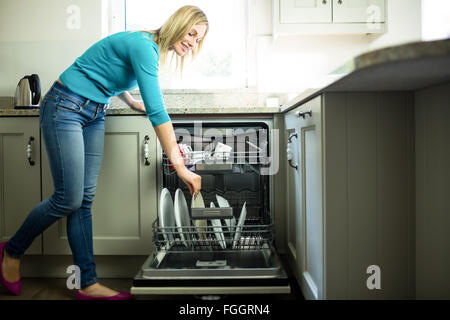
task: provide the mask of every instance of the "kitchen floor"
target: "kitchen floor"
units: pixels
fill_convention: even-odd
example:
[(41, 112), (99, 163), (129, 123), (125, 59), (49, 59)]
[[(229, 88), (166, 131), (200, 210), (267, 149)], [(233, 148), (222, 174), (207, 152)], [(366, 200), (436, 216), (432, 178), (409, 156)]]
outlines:
[[(76, 290), (69, 290), (66, 284), (67, 278), (22, 278), (22, 292), (20, 296), (12, 296), (0, 283), (0, 300), (76, 300)], [(221, 300), (240, 298), (245, 296), (244, 300), (258, 300), (275, 301), (279, 300), (286, 301), (292, 301), (305, 300), (297, 282), (293, 276), (292, 272), (288, 266), (285, 255), (279, 255), (289, 280), (291, 290), (291, 294), (269, 294), (247, 295), (229, 295), (221, 296)], [(133, 284), (133, 278), (100, 278), (98, 282), (115, 290), (129, 292)], [(201, 297), (192, 295), (137, 295), (135, 300), (197, 300), (210, 297), (212, 296)]]
[[(22, 278), (22, 292), (20, 296), (13, 296), (2, 286), (0, 286), (0, 300), (76, 300), (76, 295), (75, 290), (68, 290), (66, 284), (67, 279), (57, 278)], [(257, 295), (251, 296), (247, 295), (245, 299), (258, 298), (262, 298), (266, 300), (304, 300), (296, 281), (291, 281), (291, 294)], [(104, 285), (112, 288), (116, 290), (125, 291), (129, 292), (134, 279), (113, 279), (107, 278), (98, 280)], [(190, 295), (138, 295), (135, 299), (140, 300), (194, 300), (201, 299), (201, 297)], [(222, 296), (222, 299), (233, 298), (233, 295)]]
[[(63, 278), (22, 278), (22, 292), (20, 296), (13, 296), (2, 286), (0, 286), (0, 300), (72, 300), (76, 299), (76, 295), (75, 290), (68, 290), (66, 284), (67, 279)], [(104, 285), (108, 286), (116, 290), (125, 291), (129, 291), (132, 284), (132, 279), (101, 279), (100, 282)]]

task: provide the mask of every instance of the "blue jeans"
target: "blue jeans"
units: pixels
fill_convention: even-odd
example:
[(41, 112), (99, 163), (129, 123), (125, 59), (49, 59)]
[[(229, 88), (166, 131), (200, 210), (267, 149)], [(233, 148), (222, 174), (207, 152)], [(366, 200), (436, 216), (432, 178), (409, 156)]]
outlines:
[(107, 105), (95, 103), (74, 93), (59, 82), (55, 82), (43, 99), (40, 110), (40, 125), (47, 152), (55, 189), (53, 195), (39, 204), (32, 210), (16, 233), (7, 243), (5, 249), (12, 257), (20, 258), (36, 237), (62, 217), (67, 217), (67, 234), (70, 247), (72, 251), (74, 264), (80, 267), (81, 275), (81, 288), (97, 283), (96, 267), (94, 259), (91, 208), (95, 195), (97, 180), (102, 161), (104, 144), (104, 126), (105, 114)]

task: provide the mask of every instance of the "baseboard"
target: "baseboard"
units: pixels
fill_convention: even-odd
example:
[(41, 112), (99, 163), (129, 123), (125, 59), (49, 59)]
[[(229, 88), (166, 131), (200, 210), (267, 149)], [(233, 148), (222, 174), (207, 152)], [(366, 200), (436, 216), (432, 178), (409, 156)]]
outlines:
[(303, 272), (302, 277), (302, 290), (303, 294), (307, 300), (319, 300), (319, 294), (318, 289), (311, 276), (308, 272)]

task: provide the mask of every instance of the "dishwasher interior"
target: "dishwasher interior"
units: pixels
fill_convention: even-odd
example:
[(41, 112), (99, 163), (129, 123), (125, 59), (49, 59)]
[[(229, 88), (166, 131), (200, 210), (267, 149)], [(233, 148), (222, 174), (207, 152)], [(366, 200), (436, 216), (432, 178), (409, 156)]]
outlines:
[(271, 176), (264, 171), (271, 165), (270, 150), (270, 137), (271, 121), (254, 120), (249, 122), (173, 122), (178, 144), (186, 165), (189, 169), (202, 176), (202, 187), (199, 195), (202, 206), (192, 205), (193, 200), (188, 188), (178, 177), (166, 155), (162, 152), (160, 167), (163, 190), (170, 194), (171, 199), (184, 198), (190, 215), (186, 224), (164, 225), (161, 220), (161, 211), (152, 226), (154, 251), (146, 260), (134, 279), (132, 293), (137, 294), (214, 294), (289, 293), (290, 289), (288, 279), (274, 246), (275, 227), (272, 211), (273, 191), (271, 187)]

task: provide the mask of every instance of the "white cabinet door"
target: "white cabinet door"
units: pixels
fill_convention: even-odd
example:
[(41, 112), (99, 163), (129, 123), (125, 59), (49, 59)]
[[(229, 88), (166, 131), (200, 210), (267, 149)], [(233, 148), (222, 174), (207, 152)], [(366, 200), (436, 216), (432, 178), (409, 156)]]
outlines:
[(332, 22), (331, 0), (280, 0), (279, 4), (280, 8), (279, 12), (280, 16), (279, 19), (280, 23), (328, 23)]
[[(156, 136), (148, 119), (144, 116), (107, 116), (105, 124), (105, 143), (102, 167), (99, 175), (96, 194), (92, 209), (94, 253), (101, 255), (147, 255), (153, 251), (151, 223), (156, 220), (157, 210), (156, 151), (157, 151)], [(44, 254), (72, 254), (67, 240), (66, 225), (66, 219), (64, 218), (44, 232)], [(43, 149), (43, 191), (44, 197), (50, 196), (53, 191), (53, 186), (46, 153)], [(145, 136), (149, 136), (149, 157), (150, 165), (145, 165), (144, 154)]]
[(322, 132), (321, 127), (321, 97), (319, 97), (299, 108), (299, 112), (312, 112), (309, 116), (305, 114), (305, 118), (299, 118), (300, 136), (300, 168), (302, 191), (301, 215), (302, 227), (301, 246), (302, 258), (301, 268), (302, 280), (302, 286), (306, 296), (310, 295), (312, 299), (322, 299), (324, 281), (323, 277), (324, 263), (323, 221), (322, 198), (323, 200), (322, 181), (322, 140), (321, 136)]
[[(41, 202), (40, 158), (39, 154), (40, 146), (39, 117), (18, 117), (16, 118), (0, 118), (0, 241), (6, 241), (10, 239), (20, 227), (25, 219), (33, 208)], [(33, 242), (25, 254), (42, 254), (42, 236), (38, 236)], [(35, 162), (30, 164), (27, 154), (27, 146), (29, 143), (31, 148), (31, 160)], [(31, 136), (33, 139), (30, 145)]]
[[(324, 299), (324, 293), (324, 213), (322, 205), (323, 201), (322, 138), (322, 104), (320, 96), (286, 114), (286, 130), (294, 129), (297, 134), (295, 143), (298, 147), (292, 146), (293, 158), (298, 166), (297, 170), (293, 169), (289, 180), (293, 179), (295, 183), (295, 199), (289, 199), (288, 208), (294, 212), (288, 212), (288, 216), (295, 217), (292, 222), (296, 222), (297, 237), (296, 248), (296, 260), (297, 264), (295, 273), (299, 276), (300, 287), (306, 299)], [(288, 247), (292, 250), (292, 246), (288, 239)]]
[(333, 0), (333, 22), (344, 23), (378, 23), (385, 22), (385, 0)]

